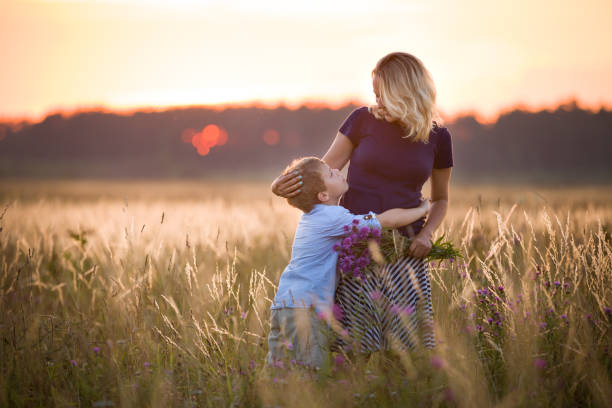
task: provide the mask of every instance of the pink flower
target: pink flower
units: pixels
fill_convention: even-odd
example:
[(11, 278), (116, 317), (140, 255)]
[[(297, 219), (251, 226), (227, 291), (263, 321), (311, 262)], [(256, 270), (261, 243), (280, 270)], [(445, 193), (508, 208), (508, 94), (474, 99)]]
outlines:
[(444, 367), (445, 366), (445, 362), (438, 356), (434, 356), (436, 355), (432, 356), (430, 362), (433, 367), (437, 369), (440, 369)]
[(410, 305), (409, 305), (404, 308), (403, 313), (406, 315), (411, 315), (415, 310), (414, 306)]
[(370, 292), (370, 294), (369, 295), (371, 299), (375, 301), (381, 298), (382, 295), (380, 291), (378, 290), (377, 290)]
[(96, 345), (93, 349), (94, 353), (96, 353), (96, 354), (100, 352), (100, 348), (97, 346)]
[(342, 366), (345, 360), (343, 356), (341, 354), (337, 354), (334, 359), (334, 362), (335, 366)]
[(336, 320), (341, 320), (343, 316), (343, 312), (341, 307), (337, 304), (334, 304), (332, 308), (332, 311), (333, 315)]
[(544, 369), (545, 368), (547, 364), (546, 360), (540, 358), (536, 358), (534, 361), (535, 368), (536, 367), (540, 369)]

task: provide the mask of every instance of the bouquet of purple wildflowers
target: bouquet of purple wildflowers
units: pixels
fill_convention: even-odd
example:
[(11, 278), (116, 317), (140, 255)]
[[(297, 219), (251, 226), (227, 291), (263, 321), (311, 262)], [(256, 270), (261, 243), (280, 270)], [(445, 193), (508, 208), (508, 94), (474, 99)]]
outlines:
[[(338, 266), (341, 272), (357, 279), (363, 279), (368, 269), (376, 263), (393, 263), (405, 256), (411, 243), (410, 239), (403, 236), (393, 229), (383, 229), (382, 234), (379, 229), (367, 226), (359, 227), (359, 220), (354, 220), (352, 225), (348, 225), (344, 227), (346, 234), (342, 240), (334, 246), (334, 250), (338, 252)], [(425, 258), (427, 262), (449, 259), (463, 258), (461, 252), (449, 241), (444, 241), (444, 235), (433, 242), (430, 254)]]
[(353, 220), (352, 225), (345, 225), (344, 230), (346, 234), (339, 244), (334, 245), (333, 249), (338, 252), (338, 265), (341, 272), (353, 277), (360, 279), (364, 277), (366, 270), (370, 265), (372, 261), (372, 256), (369, 249), (369, 245), (373, 243), (380, 246), (381, 236), (381, 230), (367, 226), (359, 227), (359, 220)]

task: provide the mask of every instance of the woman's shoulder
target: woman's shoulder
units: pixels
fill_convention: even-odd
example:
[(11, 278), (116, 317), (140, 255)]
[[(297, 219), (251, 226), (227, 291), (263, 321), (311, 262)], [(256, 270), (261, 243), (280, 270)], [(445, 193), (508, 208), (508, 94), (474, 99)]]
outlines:
[(441, 142), (450, 141), (451, 136), (449, 130), (445, 127), (435, 121), (434, 120), (433, 125), (433, 126), (430, 133), (430, 140), (432, 139), (437, 142)]
[(362, 106), (354, 109), (349, 116), (349, 117), (358, 118), (362, 118), (369, 115), (373, 116), (373, 115), (369, 106)]

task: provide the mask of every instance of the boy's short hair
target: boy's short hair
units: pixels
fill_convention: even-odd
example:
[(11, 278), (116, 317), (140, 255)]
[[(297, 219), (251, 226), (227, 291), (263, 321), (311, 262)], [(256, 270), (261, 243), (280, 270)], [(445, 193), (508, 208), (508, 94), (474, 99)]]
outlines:
[(301, 192), (297, 195), (293, 197), (287, 198), (288, 203), (306, 213), (310, 212), (320, 201), (317, 195), (320, 192), (326, 191), (326, 187), (323, 180), (322, 173), (324, 162), (320, 159), (316, 157), (305, 157), (294, 160), (286, 169), (282, 174), (287, 174), (298, 169), (302, 177), (303, 184), (301, 187)]

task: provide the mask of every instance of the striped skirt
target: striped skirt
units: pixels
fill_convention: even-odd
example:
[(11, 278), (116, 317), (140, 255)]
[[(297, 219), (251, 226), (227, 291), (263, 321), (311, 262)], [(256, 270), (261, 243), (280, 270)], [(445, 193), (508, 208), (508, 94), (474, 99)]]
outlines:
[(420, 345), (432, 349), (435, 343), (433, 327), (433, 316), (430, 281), (426, 262), (422, 258), (406, 257), (393, 263), (371, 268), (362, 280), (339, 273), (339, 279), (334, 301), (340, 308), (339, 321), (343, 329), (344, 336), (339, 338), (335, 348), (351, 349), (362, 352), (372, 352), (380, 350), (394, 349), (407, 350)]

